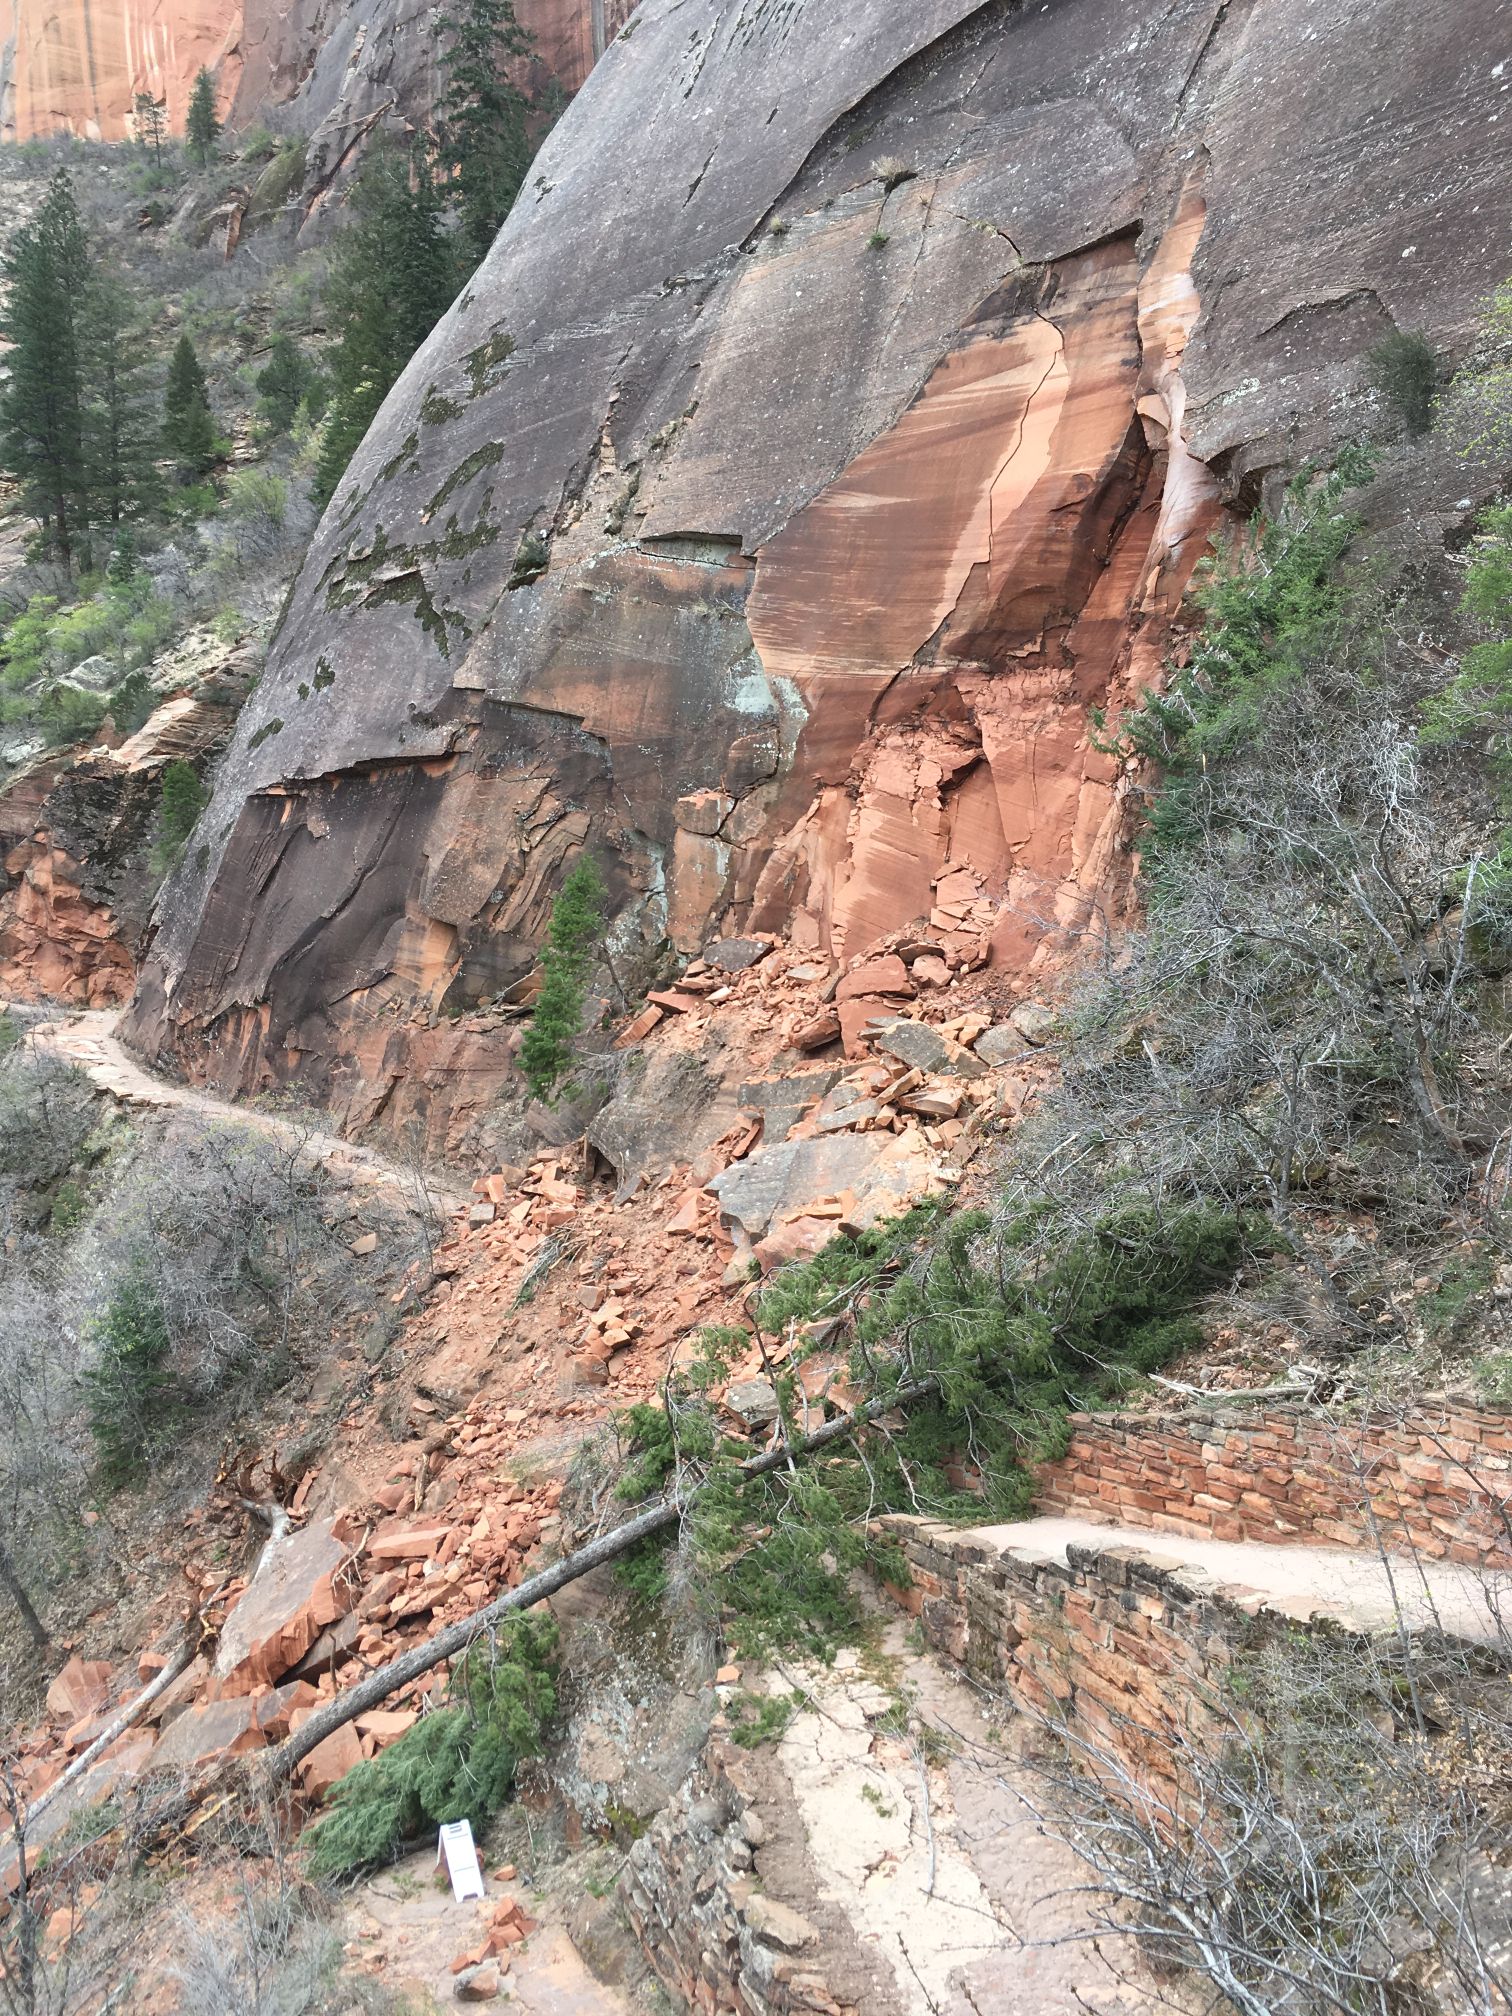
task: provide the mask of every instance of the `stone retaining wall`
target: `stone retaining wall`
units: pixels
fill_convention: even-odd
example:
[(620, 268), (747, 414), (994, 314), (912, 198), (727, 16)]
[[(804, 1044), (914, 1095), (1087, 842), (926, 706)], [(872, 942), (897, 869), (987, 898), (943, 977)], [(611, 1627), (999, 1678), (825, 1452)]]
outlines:
[(1228, 1589), (1199, 1567), (1170, 1565), (1131, 1548), (1067, 1548), (1067, 1560), (1048, 1559), (920, 1518), (898, 1515), (880, 1522), (908, 1559), (913, 1585), (888, 1592), (918, 1618), (927, 1641), (994, 1691), (1035, 1714), (1063, 1719), (1076, 1734), (1108, 1745), (1146, 1777), (1169, 1782), (1172, 1723), (1197, 1731), (1211, 1718), (1207, 1708), (1236, 1652), (1256, 1640), (1267, 1625), (1257, 1619), (1254, 1592)]
[(845, 1979), (843, 1926), (814, 1923), (771, 1891), (757, 1860), (782, 1822), (761, 1794), (762, 1758), (715, 1736), (710, 1739), (698, 1766), (631, 1850), (619, 1888), (633, 1931), (666, 1990), (699, 2016), (868, 2016), (880, 2003)]
[(1418, 1552), (1428, 1559), (1512, 1567), (1512, 1416), (1466, 1410), (1404, 1424), (1361, 1418), (1330, 1423), (1296, 1409), (1243, 1418), (1232, 1411), (1165, 1417), (1122, 1415), (1076, 1416), (1068, 1455), (1041, 1470), (1038, 1508), (1164, 1531), (1236, 1541), (1299, 1542)]

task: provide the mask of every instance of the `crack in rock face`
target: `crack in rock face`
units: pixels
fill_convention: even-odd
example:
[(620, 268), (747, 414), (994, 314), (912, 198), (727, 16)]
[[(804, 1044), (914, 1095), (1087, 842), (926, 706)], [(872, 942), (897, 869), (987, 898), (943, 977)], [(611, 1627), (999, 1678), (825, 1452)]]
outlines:
[(1503, 268), (1508, 202), (1484, 138), (1500, 87), (1465, 53), (1492, 43), (1496, 0), (1440, 11), (1384, 0), (1368, 47), (1345, 0), (1255, 0), (1247, 10), (1116, 0), (1017, 11), (952, 0), (744, 9), (731, 0), (646, 0), (550, 137), (495, 248), (394, 389), (318, 529), (266, 670), (223, 764), (197, 847), (166, 890), (128, 1036), (147, 1055), (238, 1093), (297, 1079), (354, 1125), (420, 1119), (439, 1143), (484, 1109), (512, 1067), (505, 1041), (448, 1032), (447, 1019), (524, 985), (562, 868), (585, 842), (609, 865), (616, 967), (752, 930), (845, 958), (927, 914), (940, 879), (968, 868), (996, 906), (995, 959), (1025, 972), (1131, 903), (1131, 780), (1093, 734), (1093, 711), (1126, 707), (1178, 647), (1184, 590), (1228, 507), (1369, 426), (1366, 350), (1386, 317), (1453, 354)]

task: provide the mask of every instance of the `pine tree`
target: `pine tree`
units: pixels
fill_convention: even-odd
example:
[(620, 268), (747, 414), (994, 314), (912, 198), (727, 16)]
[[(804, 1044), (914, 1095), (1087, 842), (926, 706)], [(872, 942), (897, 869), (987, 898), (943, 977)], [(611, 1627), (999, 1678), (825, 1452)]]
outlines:
[(135, 536), (129, 524), (120, 524), (106, 569), (107, 582), (113, 587), (128, 588), (133, 581), (138, 569), (138, 552)]
[(82, 302), (81, 345), (88, 395), (84, 416), (86, 471), (93, 513), (117, 526), (153, 507), (161, 487), (156, 466), (156, 431), (142, 383), (145, 352), (144, 333), (134, 313), (130, 295), (121, 283), (107, 275), (97, 275)]
[(340, 325), (340, 337), (330, 363), (335, 390), (327, 419), (315, 487), (317, 502), (327, 502), (393, 383), (457, 292), (457, 275), (430, 164), (418, 149), (411, 158), (391, 150), (373, 154), (354, 195), (353, 221), (337, 251), (327, 297), (332, 319)]
[(209, 406), (207, 382), (187, 331), (181, 335), (171, 358), (164, 398), (163, 440), (183, 476), (191, 480), (205, 473), (215, 459), (216, 437)]
[(528, 135), (529, 102), (507, 74), (507, 65), (531, 52), (534, 41), (516, 20), (514, 0), (463, 0), (457, 11), (440, 16), (438, 27), (451, 40), (440, 60), (446, 81), (439, 110), (443, 160), (456, 174), (462, 232), (475, 263), (485, 256), (519, 193), (533, 152)]
[(222, 128), (216, 115), (214, 84), (208, 69), (202, 67), (197, 74), (191, 94), (186, 121), (186, 142), (202, 168), (207, 166), (216, 140)]
[(164, 768), (161, 783), (161, 820), (164, 833), (170, 842), (180, 846), (190, 836), (206, 802), (206, 794), (193, 768), (185, 762), (176, 758)]
[(542, 957), (543, 981), (520, 1053), (521, 1067), (533, 1094), (548, 1101), (561, 1076), (571, 1066), (574, 1042), (581, 1031), (583, 1002), (591, 949), (601, 940), (606, 892), (595, 862), (586, 854), (579, 857), (554, 902)]
[(89, 278), (88, 248), (67, 171), (57, 170), (35, 221), (16, 234), (3, 264), (5, 299), (0, 334), (9, 345), (9, 381), (0, 397), (0, 465), (19, 485), (25, 510), (36, 519), (66, 567), (72, 564), (75, 537), (88, 523), (88, 480), (79, 317)]
[(268, 363), (256, 376), (260, 413), (274, 433), (285, 433), (293, 423), (300, 406), (319, 386), (321, 376), (288, 334), (279, 334), (270, 348)]
[(161, 169), (163, 141), (167, 136), (167, 121), (165, 108), (148, 91), (135, 93), (134, 104), (135, 131), (138, 144), (152, 152), (156, 169)]

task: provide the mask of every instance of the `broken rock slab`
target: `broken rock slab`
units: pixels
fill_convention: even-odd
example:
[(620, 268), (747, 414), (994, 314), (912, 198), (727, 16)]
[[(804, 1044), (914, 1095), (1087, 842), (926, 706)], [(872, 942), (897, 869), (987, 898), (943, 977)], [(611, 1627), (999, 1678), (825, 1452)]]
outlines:
[(350, 1592), (344, 1588), (342, 1574), (352, 1555), (349, 1547), (335, 1538), (329, 1521), (318, 1521), (268, 1542), (251, 1581), (227, 1619), (222, 1632), (214, 1669), (221, 1694), (236, 1695), (279, 1680), (306, 1657), (320, 1635), (351, 1607)]
[(101, 1710), (109, 1700), (113, 1673), (109, 1664), (101, 1661), (86, 1661), (75, 1654), (47, 1688), (46, 1704), (50, 1714), (72, 1724)]
[(156, 1743), (146, 1763), (150, 1771), (187, 1770), (207, 1760), (262, 1748), (281, 1723), (286, 1727), (295, 1707), (305, 1705), (305, 1698), (312, 1692), (299, 1682), (255, 1698), (246, 1695), (218, 1699), (189, 1709), (177, 1717)]
[(740, 1226), (753, 1240), (762, 1237), (779, 1213), (798, 1213), (805, 1203), (847, 1188), (856, 1190), (878, 1160), (878, 1143), (867, 1136), (848, 1134), (777, 1143), (760, 1150), (716, 1176), (708, 1187), (718, 1197), (722, 1216)]
[[(755, 1242), (755, 1254), (762, 1271), (817, 1250), (842, 1229), (862, 1230), (907, 1209), (911, 1203), (940, 1187), (948, 1172), (917, 1127), (895, 1134), (845, 1132), (786, 1142), (761, 1151), (722, 1173), (709, 1187), (719, 1197), (721, 1213)], [(850, 1193), (842, 1215), (828, 1200)]]
[(770, 1381), (760, 1378), (732, 1382), (725, 1391), (725, 1406), (749, 1428), (756, 1429), (769, 1425), (777, 1419), (779, 1411), (777, 1394)]
[(876, 1026), (871, 1032), (877, 1049), (913, 1067), (931, 1074), (972, 1078), (983, 1076), (987, 1068), (982, 1059), (929, 1025), (899, 1016)]
[(1040, 1003), (1029, 1001), (1018, 1004), (1010, 1013), (1009, 1021), (1026, 1042), (1037, 1047), (1043, 1045), (1048, 1039), (1058, 1020), (1055, 1011)]
[(767, 956), (774, 949), (769, 941), (753, 938), (721, 938), (706, 947), (701, 956), (706, 964), (722, 972), (739, 972), (754, 966)]
[(978, 1038), (973, 1046), (976, 1055), (989, 1065), (995, 1067), (1005, 1065), (1024, 1055), (1027, 1039), (1013, 1023), (1007, 1022), (990, 1027)]

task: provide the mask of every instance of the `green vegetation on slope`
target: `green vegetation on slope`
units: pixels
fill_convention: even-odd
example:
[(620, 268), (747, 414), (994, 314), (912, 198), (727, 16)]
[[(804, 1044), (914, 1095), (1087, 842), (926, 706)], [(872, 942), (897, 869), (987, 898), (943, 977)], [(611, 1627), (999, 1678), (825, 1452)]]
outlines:
[(558, 1633), (551, 1619), (526, 1615), (507, 1620), (491, 1639), (473, 1647), (451, 1679), (449, 1704), (431, 1711), (373, 1759), (357, 1766), (332, 1790), (325, 1813), (307, 1830), (311, 1870), (322, 1877), (344, 1876), (391, 1859), (424, 1830), (465, 1818), (480, 1829), (508, 1797), (520, 1761), (540, 1754), (544, 1726), (556, 1709), (554, 1670)]

